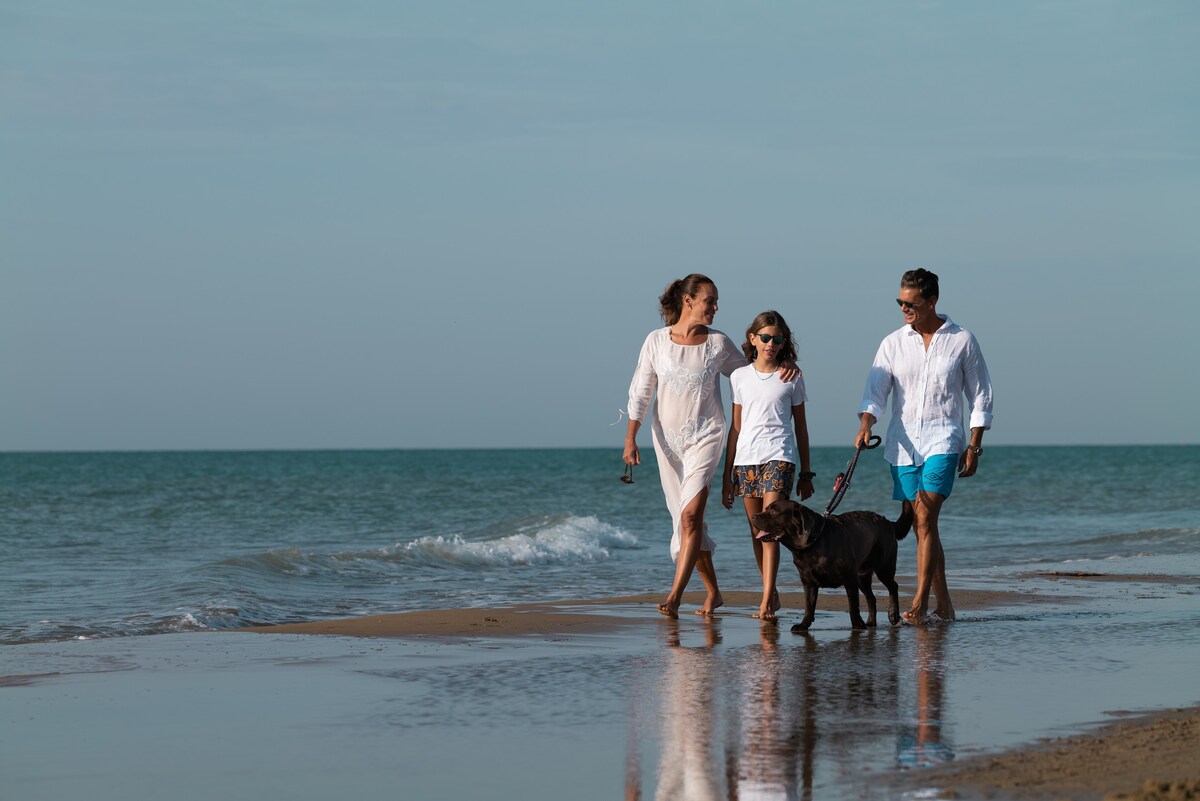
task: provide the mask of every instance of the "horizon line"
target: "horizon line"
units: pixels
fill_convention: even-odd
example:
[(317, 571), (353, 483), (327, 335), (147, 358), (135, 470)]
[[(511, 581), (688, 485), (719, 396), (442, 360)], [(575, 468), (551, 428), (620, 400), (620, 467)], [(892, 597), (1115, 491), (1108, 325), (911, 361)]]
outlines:
[[(92, 449), (65, 448), (59, 449), (0, 449), (0, 456), (13, 455), (87, 455), (112, 454), (228, 453), (316, 453), (458, 451), (535, 451), (558, 450), (621, 450), (621, 445), (549, 445), (541, 446), (399, 446), (265, 447), (187, 448), (172, 447), (156, 448), (114, 448)], [(1112, 443), (1011, 443), (984, 445), (985, 449), (1034, 448), (1187, 447), (1200, 446), (1200, 442), (1183, 443), (1151, 442), (1116, 442)], [(836, 444), (832, 445), (811, 445), (812, 448), (849, 450), (852, 446)]]

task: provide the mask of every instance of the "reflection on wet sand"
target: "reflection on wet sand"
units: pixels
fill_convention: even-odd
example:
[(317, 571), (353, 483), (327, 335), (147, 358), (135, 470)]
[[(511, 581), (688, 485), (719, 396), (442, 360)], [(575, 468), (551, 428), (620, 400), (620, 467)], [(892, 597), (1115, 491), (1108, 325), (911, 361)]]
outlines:
[(915, 629), (916, 651), (916, 722), (899, 736), (897, 760), (901, 768), (926, 767), (945, 762), (954, 758), (953, 750), (943, 741), (943, 689), (945, 673), (944, 644), (947, 628), (940, 626), (924, 626)]
[[(642, 732), (659, 741), (655, 799), (812, 799), (820, 796), (822, 786), (869, 779), (871, 774), (887, 769), (893, 758), (906, 767), (928, 765), (954, 757), (943, 733), (944, 640), (947, 628), (861, 631), (836, 640), (783, 634), (776, 625), (762, 625), (758, 642), (735, 648), (722, 647), (718, 620), (687, 632), (682, 643), (678, 625), (667, 630), (664, 649), (643, 678), (651, 689), (645, 699), (658, 701), (657, 715), (649, 722), (650, 709), (635, 712), (644, 718)], [(632, 730), (625, 798), (641, 798), (638, 750)]]
[(718, 680), (719, 656), (712, 649), (720, 642), (719, 623), (714, 620), (703, 624), (705, 641), (698, 647), (686, 647), (682, 644), (678, 625), (673, 621), (668, 630), (665, 663), (661, 680), (662, 708), (660, 712), (662, 740), (656, 799), (695, 799), (703, 801), (720, 799), (721, 795), (714, 768), (718, 767), (713, 750), (715, 726), (720, 716), (714, 714), (715, 694), (723, 684)]
[(805, 735), (802, 746), (783, 726), (781, 656), (779, 652), (779, 626), (765, 624), (761, 629), (761, 643), (759, 648), (749, 649), (738, 668), (741, 719), (740, 742), (735, 742), (728, 748), (727, 761), (732, 767), (730, 774), (735, 778), (732, 796), (744, 801), (796, 798), (798, 750), (811, 751), (812, 738)]

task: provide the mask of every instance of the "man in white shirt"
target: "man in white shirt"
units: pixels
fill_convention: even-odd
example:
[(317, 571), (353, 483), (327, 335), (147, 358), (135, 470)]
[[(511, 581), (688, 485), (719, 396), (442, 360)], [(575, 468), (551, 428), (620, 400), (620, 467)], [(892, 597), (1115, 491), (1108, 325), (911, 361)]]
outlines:
[[(898, 302), (906, 325), (883, 339), (865, 385), (856, 447), (866, 446), (873, 426), (885, 411), (889, 394), (892, 398), (891, 417), (886, 436), (885, 458), (892, 466), (895, 499), (912, 506), (917, 540), (917, 588), (911, 609), (902, 616), (906, 623), (927, 623), (930, 590), (938, 597), (934, 614), (943, 621), (956, 618), (946, 582), (944, 553), (938, 529), (938, 515), (953, 486), (955, 475), (966, 478), (975, 474), (981, 457), (983, 432), (992, 426), (992, 387), (983, 356), (974, 335), (935, 310), (939, 294), (938, 275), (923, 269), (907, 271), (902, 277)], [(970, 438), (968, 443), (963, 425), (964, 399), (969, 405)]]

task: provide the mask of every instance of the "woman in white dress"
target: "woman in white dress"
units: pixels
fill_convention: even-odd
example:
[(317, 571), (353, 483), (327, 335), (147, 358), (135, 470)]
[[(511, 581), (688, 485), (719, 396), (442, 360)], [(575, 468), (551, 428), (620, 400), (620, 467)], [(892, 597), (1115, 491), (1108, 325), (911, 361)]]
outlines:
[[(682, 596), (694, 570), (699, 572), (706, 589), (706, 600), (696, 614), (709, 615), (723, 604), (712, 560), (715, 543), (708, 537), (704, 514), (710, 486), (722, 454), (726, 429), (719, 378), (748, 363), (741, 351), (722, 333), (710, 328), (719, 305), (716, 285), (704, 275), (694, 274), (672, 282), (660, 298), (660, 312), (667, 326), (650, 332), (642, 347), (629, 392), (628, 409), (629, 418), (623, 456), (626, 465), (641, 464), (636, 436), (653, 402), (652, 432), (663, 490), (673, 524), (670, 552), (677, 565), (673, 585), (659, 612), (676, 619)], [(793, 363), (783, 368), (785, 381), (796, 374)]]

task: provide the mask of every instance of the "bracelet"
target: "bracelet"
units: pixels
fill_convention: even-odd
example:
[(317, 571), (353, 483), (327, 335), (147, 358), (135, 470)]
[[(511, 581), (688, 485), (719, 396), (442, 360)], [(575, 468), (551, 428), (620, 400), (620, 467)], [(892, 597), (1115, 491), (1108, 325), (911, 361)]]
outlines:
[(798, 480), (808, 480), (810, 481), (816, 477), (816, 472), (806, 471), (798, 474)]
[(967, 450), (977, 455), (982, 454), (983, 450), (982, 446), (968, 445)]

